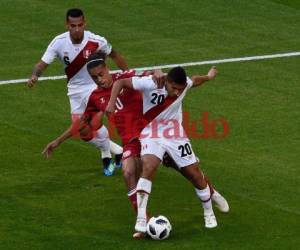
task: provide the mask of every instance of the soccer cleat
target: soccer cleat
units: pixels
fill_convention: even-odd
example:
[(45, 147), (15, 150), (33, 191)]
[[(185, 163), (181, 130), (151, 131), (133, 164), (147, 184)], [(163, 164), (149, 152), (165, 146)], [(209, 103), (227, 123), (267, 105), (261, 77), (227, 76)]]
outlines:
[(217, 223), (216, 218), (213, 212), (211, 213), (204, 214), (205, 227), (208, 228), (213, 228), (217, 226)]
[(133, 238), (135, 239), (139, 239), (147, 237), (147, 234), (142, 232), (136, 232), (133, 234)]
[(229, 207), (228, 203), (224, 197), (216, 191), (214, 189), (213, 195), (212, 193), (211, 199), (214, 203), (217, 208), (222, 212), (224, 213), (228, 213), (229, 211)]
[(116, 169), (118, 169), (122, 168), (122, 162), (117, 163), (119, 164), (115, 163), (114, 164)]
[(147, 222), (145, 218), (137, 218), (135, 226), (135, 229), (137, 232), (146, 233), (147, 229)]
[(106, 167), (104, 167), (103, 172), (105, 176), (112, 176), (114, 172), (115, 168), (114, 163), (110, 162), (110, 164)]

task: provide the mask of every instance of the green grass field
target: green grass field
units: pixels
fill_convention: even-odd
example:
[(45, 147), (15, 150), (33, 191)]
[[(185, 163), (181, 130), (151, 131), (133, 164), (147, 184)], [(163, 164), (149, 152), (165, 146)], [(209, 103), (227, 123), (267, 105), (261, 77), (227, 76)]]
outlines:
[[(185, 101), (185, 109), (194, 120), (204, 112), (209, 112), (212, 119), (224, 118), (230, 123), (230, 135), (222, 140), (205, 139), (193, 141), (193, 146), (201, 160), (202, 168), (229, 201), (232, 210), (227, 216), (216, 212), (219, 225), (215, 230), (204, 230), (202, 209), (191, 185), (175, 172), (168, 169), (160, 169), (154, 182), (149, 206), (152, 213), (167, 215), (173, 226), (173, 232), (168, 240), (160, 242), (149, 240), (135, 241), (131, 239), (135, 218), (128, 201), (122, 176), (120, 170), (112, 179), (102, 176), (98, 153), (90, 146), (77, 140), (68, 141), (59, 148), (50, 160), (44, 159), (41, 154), (43, 147), (65, 129), (70, 123), (69, 107), (65, 80), (40, 82), (34, 89), (28, 90), (24, 84), (0, 85), (0, 167), (0, 249), (181, 249), (299, 249), (300, 218), (299, 203), (300, 93), (299, 56), (259, 61), (227, 63), (218, 65), (219, 73), (217, 79), (200, 88), (191, 90)], [(237, 0), (145, 1), (74, 1), (0, 0), (0, 55), (1, 59), (0, 80), (26, 78), (52, 38), (58, 34), (64, 32), (64, 16), (67, 8), (77, 6), (85, 10), (90, 30), (103, 35), (124, 55), (131, 67), (137, 67), (299, 51), (300, 37), (300, 1), (261, 0), (245, 1)], [(46, 71), (45, 76), (64, 74), (61, 66), (57, 61)], [(189, 74), (206, 73), (210, 65), (186, 68)]]

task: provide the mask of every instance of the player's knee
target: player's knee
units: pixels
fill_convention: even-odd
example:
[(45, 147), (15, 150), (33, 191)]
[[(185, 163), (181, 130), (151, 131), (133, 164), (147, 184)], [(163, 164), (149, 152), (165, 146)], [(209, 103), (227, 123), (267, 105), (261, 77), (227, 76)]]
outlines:
[(135, 176), (136, 172), (135, 174), (135, 170), (134, 168), (129, 166), (125, 164), (123, 164), (122, 171), (122, 173), (125, 179), (128, 180), (137, 178)]

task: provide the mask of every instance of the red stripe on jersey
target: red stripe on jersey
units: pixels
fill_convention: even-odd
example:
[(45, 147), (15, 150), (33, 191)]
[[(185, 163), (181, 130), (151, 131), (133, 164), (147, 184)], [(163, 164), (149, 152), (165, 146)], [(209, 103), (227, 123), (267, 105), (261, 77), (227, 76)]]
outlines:
[(162, 112), (170, 106), (177, 98), (178, 97), (173, 97), (167, 96), (163, 104), (158, 105), (154, 107), (147, 111), (144, 115), (144, 119), (148, 122), (145, 127), (153, 120)]
[(83, 48), (71, 63), (65, 68), (65, 72), (67, 76), (68, 81), (81, 70), (81, 69), (86, 63), (88, 56), (95, 51), (98, 47), (99, 46), (98, 43), (94, 42), (88, 41), (84, 48)]

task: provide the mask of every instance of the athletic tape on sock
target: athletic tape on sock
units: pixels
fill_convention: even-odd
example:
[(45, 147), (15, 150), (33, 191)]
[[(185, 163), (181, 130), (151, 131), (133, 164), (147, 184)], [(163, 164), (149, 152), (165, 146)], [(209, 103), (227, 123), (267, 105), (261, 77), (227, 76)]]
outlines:
[(144, 178), (140, 178), (137, 184), (136, 191), (137, 189), (137, 192), (141, 191), (145, 192), (149, 194), (151, 193), (152, 182), (149, 180)]

